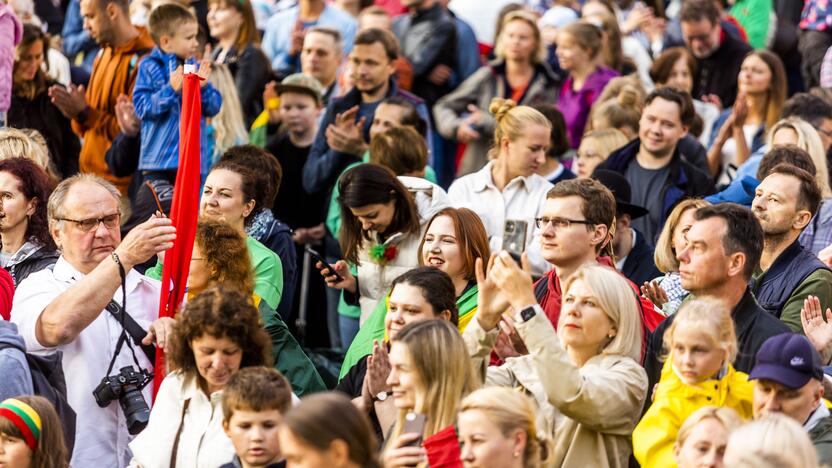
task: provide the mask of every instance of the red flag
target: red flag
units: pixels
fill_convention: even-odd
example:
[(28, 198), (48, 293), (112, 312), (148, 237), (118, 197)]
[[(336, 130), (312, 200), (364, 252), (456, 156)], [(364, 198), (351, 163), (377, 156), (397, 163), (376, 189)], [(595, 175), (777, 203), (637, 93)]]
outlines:
[[(198, 219), (200, 178), (200, 138), (201, 106), (200, 79), (195, 70), (189, 70), (192, 66), (186, 64), (182, 90), (182, 104), (180, 117), (179, 154), (179, 165), (175, 183), (170, 216), (177, 235), (172, 248), (165, 253), (160, 300), (159, 317), (174, 317), (184, 298)], [(165, 376), (165, 359), (163, 351), (157, 348), (154, 376), (154, 396)]]

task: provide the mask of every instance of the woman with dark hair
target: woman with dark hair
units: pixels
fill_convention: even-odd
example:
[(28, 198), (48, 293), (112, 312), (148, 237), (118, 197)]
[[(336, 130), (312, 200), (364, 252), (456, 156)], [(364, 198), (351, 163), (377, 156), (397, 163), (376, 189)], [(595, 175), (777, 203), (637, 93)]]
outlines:
[(48, 227), (47, 210), (47, 201), (54, 187), (50, 178), (43, 169), (30, 159), (19, 157), (0, 161), (0, 233), (0, 263), (11, 275), (16, 286), (30, 274), (53, 265), (59, 256)]
[(355, 340), (345, 359), (341, 379), (336, 389), (345, 393), (354, 399), (355, 403), (368, 412), (379, 439), (395, 420), (395, 411), (389, 399), (390, 389), (385, 382), (389, 373), (388, 353), (389, 349), (389, 340), (394, 338), (400, 329), (407, 324), (423, 320), (447, 320), (458, 326), (458, 311), (455, 300), (454, 286), (449, 276), (441, 270), (429, 267), (419, 267), (403, 274), (395, 279), (389, 297), (379, 305), (384, 307), (381, 332), (379, 336), (368, 341), (369, 347), (357, 346)]
[[(345, 290), (346, 301), (360, 304), (362, 319), (366, 319), (389, 289), (393, 279), (402, 273), (418, 265), (418, 247), (428, 220), (437, 212), (447, 205), (447, 196), (441, 188), (423, 179), (403, 176), (398, 178), (388, 169), (379, 165), (369, 163), (359, 165), (343, 174), (339, 182), (341, 211), (340, 244), (344, 258), (332, 266), (340, 277), (338, 279), (325, 265), (317, 264), (329, 287)], [(357, 276), (350, 272), (348, 262), (357, 266)]]
[(738, 96), (732, 108), (725, 109), (713, 125), (708, 154), (708, 164), (711, 175), (715, 177), (718, 185), (728, 184), (735, 177), (737, 168), (745, 162), (750, 156), (764, 145), (766, 132), (779, 120), (786, 96), (787, 86), (785, 71), (781, 59), (774, 53), (764, 50), (757, 50), (748, 54), (742, 63), (738, 78)]
[(260, 317), (249, 296), (232, 288), (219, 286), (202, 292), (189, 301), (177, 319), (172, 336), (168, 337), (171, 352), (167, 355), (174, 371), (167, 375), (161, 384), (152, 409), (148, 425), (129, 445), (134, 457), (131, 465), (146, 468), (174, 466), (209, 466), (214, 461), (233, 459), (235, 449), (222, 429), (223, 412), (221, 406), (222, 391), (233, 374), (242, 367), (271, 365), (269, 337), (260, 325)]
[[(335, 393), (328, 393), (307, 397), (297, 406), (291, 409), (284, 418), (279, 430), (280, 449), (286, 460), (288, 466), (307, 466), (337, 468), (381, 468), (376, 453), (376, 442), (373, 437), (368, 421), (346, 398)], [(332, 420), (336, 414), (337, 424)]]
[(45, 398), (38, 396), (19, 396), (0, 401), (0, 466), (11, 468), (68, 468), (69, 456), (65, 443), (60, 419), (52, 404)]
[(271, 67), (268, 59), (259, 47), (260, 38), (250, 0), (209, 0), (207, 19), (211, 37), (217, 41), (217, 47), (213, 53), (213, 60), (218, 63), (227, 65), (235, 81), (243, 111), (246, 128), (250, 126), (254, 120), (263, 111), (262, 94), (271, 76)]
[[(280, 258), (274, 252), (251, 236), (245, 234), (245, 229), (263, 208), (262, 187), (257, 174), (254, 170), (235, 162), (221, 161), (212, 168), (205, 181), (200, 206), (200, 219), (209, 219), (225, 222), (245, 237), (252, 268), (254, 272), (254, 292), (273, 310), (277, 309), (283, 294), (283, 270)], [(146, 276), (161, 280), (163, 263), (159, 261), (155, 267), (146, 271)]]
[(22, 38), (16, 49), (13, 76), (13, 94), (10, 108), (7, 115), (7, 126), (20, 129), (29, 128), (37, 130), (46, 138), (50, 160), (61, 177), (66, 178), (78, 172), (80, 145), (80, 141), (71, 128), (71, 123), (51, 101), (47, 91), (55, 82), (47, 76), (42, 67), (46, 54), (49, 49), (49, 37), (38, 27), (31, 24), (24, 25)]
[(254, 292), (254, 278), (249, 254), (244, 235), (225, 223), (217, 220), (203, 219), (197, 227), (188, 278), (188, 299), (194, 297), (203, 291), (221, 285), (227, 288), (233, 288), (251, 297), (253, 305), (258, 308), (263, 326), (268, 333), (271, 340), (271, 354), (276, 367), (291, 383), (296, 394), (301, 396), (306, 393), (326, 390), (325, 386), (314, 366), (289, 331), (288, 327), (276, 312)]
[[(449, 207), (441, 210), (428, 222), (425, 234), (419, 246), (419, 264), (444, 272), (451, 279), (458, 316), (458, 324), (461, 334), (476, 312), (477, 302), (477, 287), (474, 267), (476, 258), (490, 258), (490, 250), (488, 237), (480, 217), (470, 209)], [(348, 371), (364, 357), (373, 353), (373, 342), (388, 339), (389, 335), (386, 330), (389, 298), (389, 294), (386, 301), (380, 301), (375, 310), (363, 325), (350, 346), (343, 363), (340, 378), (344, 378)], [(394, 279), (394, 286), (405, 276)]]

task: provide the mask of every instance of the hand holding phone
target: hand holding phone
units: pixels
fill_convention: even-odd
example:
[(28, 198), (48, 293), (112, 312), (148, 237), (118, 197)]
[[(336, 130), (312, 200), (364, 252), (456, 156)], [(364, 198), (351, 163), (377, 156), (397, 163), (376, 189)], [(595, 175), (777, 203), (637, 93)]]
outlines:
[(404, 446), (409, 446), (416, 447), (421, 446), (423, 439), (423, 434), (427, 419), (427, 415), (411, 412), (406, 414), (402, 429), (402, 434), (418, 434), (419, 437), (403, 445)]
[(305, 251), (310, 254), (314, 261), (317, 268), (319, 268), (324, 276), (334, 276), (336, 283), (343, 281), (343, 277), (337, 273), (337, 271), (316, 251), (307, 245), (305, 248)]
[(504, 224), (502, 250), (506, 250), (519, 265), (521, 261), (522, 254), (525, 250), (526, 246), (526, 239), (528, 227), (527, 221), (521, 220), (506, 220)]

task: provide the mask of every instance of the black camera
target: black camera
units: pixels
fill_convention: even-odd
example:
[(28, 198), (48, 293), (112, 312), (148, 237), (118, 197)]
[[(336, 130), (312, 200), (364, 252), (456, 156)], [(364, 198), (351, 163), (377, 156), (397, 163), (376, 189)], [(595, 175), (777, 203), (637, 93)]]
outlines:
[(152, 374), (143, 369), (139, 373), (131, 365), (120, 369), (119, 373), (115, 375), (104, 377), (99, 385), (94, 389), (93, 394), (98, 405), (103, 408), (107, 406), (117, 398), (127, 421), (128, 432), (132, 435), (140, 433), (147, 425), (149, 418), (150, 410), (143, 396), (141, 391), (152, 379)]

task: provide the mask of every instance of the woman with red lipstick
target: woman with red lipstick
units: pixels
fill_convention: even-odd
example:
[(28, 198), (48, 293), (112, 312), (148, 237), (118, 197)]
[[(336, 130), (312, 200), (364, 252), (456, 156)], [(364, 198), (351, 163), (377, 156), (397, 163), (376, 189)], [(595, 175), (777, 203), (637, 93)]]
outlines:
[(522, 220), (527, 222), (526, 249), (535, 275), (541, 275), (551, 269), (551, 265), (544, 259), (540, 251), (539, 230), (535, 230), (533, 220), (542, 208), (548, 191), (553, 185), (535, 172), (546, 163), (546, 154), (550, 146), (551, 122), (542, 113), (531, 107), (516, 105), (515, 101), (495, 98), (489, 108), (497, 123), (489, 156), (491, 160), (477, 172), (457, 179), (449, 188), (448, 195), (455, 205), (470, 208), (480, 217), (488, 235), (491, 249), (495, 251), (502, 246), (505, 220)]
[(146, 468), (180, 467), (215, 466), (218, 460), (229, 460), (235, 456), (235, 449), (222, 428), (223, 411), (221, 402), (222, 392), (233, 374), (242, 367), (272, 365), (270, 338), (260, 325), (260, 314), (251, 303), (250, 296), (236, 290), (220, 286), (203, 291), (192, 299), (178, 316), (173, 335), (169, 337), (157, 337), (161, 345), (165, 339), (170, 340), (172, 351), (167, 357), (174, 371), (167, 375), (161, 385), (153, 405), (148, 426), (129, 444), (134, 457), (130, 466)]
[(742, 164), (765, 143), (766, 132), (779, 120), (787, 92), (787, 85), (784, 67), (779, 57), (773, 53), (762, 49), (750, 53), (742, 63), (738, 79), (738, 96), (732, 108), (724, 110), (714, 123), (707, 157), (710, 172), (716, 179), (718, 185), (728, 184), (734, 177), (738, 167)]
[[(593, 263), (582, 266), (566, 280), (557, 332), (536, 301), (530, 276), (518, 266), (506, 251), (490, 258), (487, 277), (482, 270), (482, 262), (478, 261), (479, 304), (476, 319), (471, 321), (464, 334), (466, 344), (475, 366), (487, 378), (486, 382), (512, 387), (521, 386), (536, 398), (555, 438), (552, 466), (627, 466), (632, 451), (630, 436), (638, 421), (647, 392), (647, 376), (640, 364), (642, 329), (638, 300), (628, 282), (615, 270)], [(500, 330), (512, 325), (529, 351), (528, 361), (510, 360), (501, 366), (485, 367), (490, 351), (496, 340), (498, 325)], [(506, 300), (511, 309), (506, 315)], [(558, 431), (553, 431), (556, 417)]]

